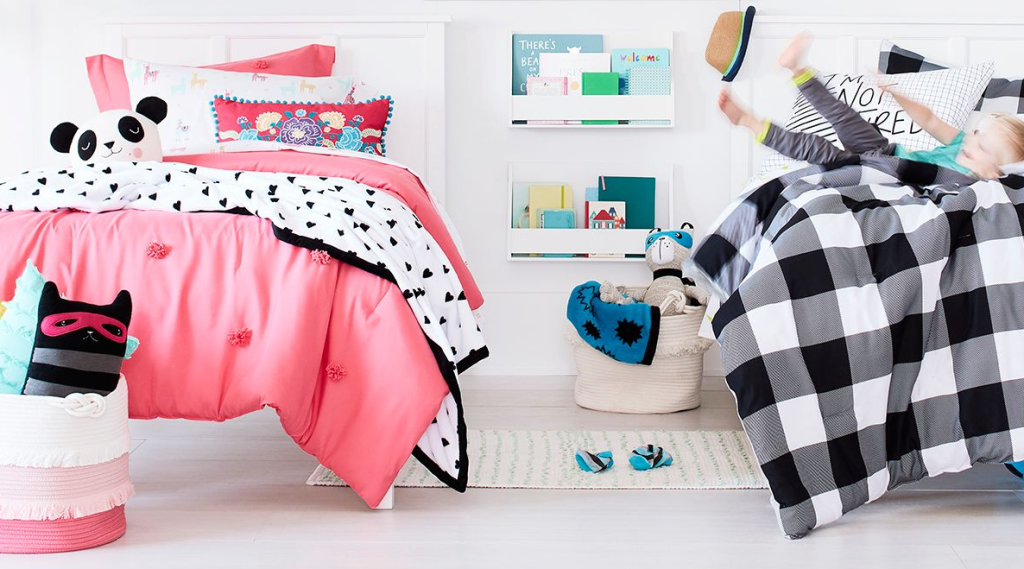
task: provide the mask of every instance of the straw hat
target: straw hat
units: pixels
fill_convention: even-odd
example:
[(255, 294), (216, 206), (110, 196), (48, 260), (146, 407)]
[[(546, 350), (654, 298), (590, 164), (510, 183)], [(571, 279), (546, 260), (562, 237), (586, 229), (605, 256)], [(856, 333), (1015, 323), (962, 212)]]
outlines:
[(709, 64), (723, 74), (723, 81), (732, 81), (738, 72), (743, 60), (749, 41), (755, 10), (754, 6), (748, 6), (745, 12), (733, 11), (722, 13), (719, 17), (714, 27), (706, 49), (705, 58)]

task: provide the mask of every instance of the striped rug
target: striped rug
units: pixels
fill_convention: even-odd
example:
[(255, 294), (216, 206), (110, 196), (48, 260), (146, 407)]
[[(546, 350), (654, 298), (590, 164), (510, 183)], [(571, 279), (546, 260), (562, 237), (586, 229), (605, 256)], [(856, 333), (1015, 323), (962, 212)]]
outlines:
[[(767, 487), (746, 437), (742, 431), (670, 431), (664, 430), (628, 431), (518, 430), (470, 430), (468, 440), (471, 465), (469, 486), (477, 488), (592, 489), (759, 489)], [(643, 444), (655, 444), (663, 447), (676, 458), (672, 465), (644, 472), (635, 471), (627, 461), (632, 449)], [(595, 452), (611, 449), (616, 463), (612, 469), (596, 474), (583, 473), (576, 465), (574, 455), (577, 448)], [(439, 487), (444, 486), (414, 459), (410, 459), (398, 476), (395, 484), (400, 487)], [(327, 468), (319, 465), (307, 481), (308, 486), (345, 486), (344, 482)]]

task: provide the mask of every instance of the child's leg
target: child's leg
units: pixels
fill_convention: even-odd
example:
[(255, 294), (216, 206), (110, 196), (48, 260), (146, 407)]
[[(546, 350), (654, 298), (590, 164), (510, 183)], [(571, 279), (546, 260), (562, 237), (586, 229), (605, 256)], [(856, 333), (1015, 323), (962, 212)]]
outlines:
[(793, 79), (801, 93), (814, 108), (831, 123), (844, 147), (853, 153), (860, 154), (873, 150), (879, 150), (889, 145), (889, 141), (872, 125), (849, 106), (838, 100), (817, 77), (812, 69), (807, 69), (799, 76)]
[(793, 159), (806, 161), (812, 164), (823, 165), (848, 160), (855, 154), (847, 150), (841, 150), (831, 142), (824, 138), (814, 134), (790, 131), (771, 123), (766, 123), (764, 130), (755, 138), (761, 143)]
[(732, 123), (750, 130), (758, 142), (770, 147), (784, 155), (797, 160), (802, 160), (815, 164), (828, 164), (841, 160), (850, 159), (852, 152), (841, 150), (827, 140), (817, 135), (788, 131), (772, 123), (760, 119), (748, 110), (742, 107), (733, 100), (727, 91), (723, 89), (719, 96), (718, 103), (719, 107)]
[(839, 139), (847, 150), (857, 154), (888, 147), (889, 141), (850, 107), (837, 100), (817, 78), (814, 70), (805, 65), (804, 60), (812, 39), (809, 34), (801, 33), (794, 37), (779, 57), (778, 64), (792, 72), (794, 82), (807, 101), (832, 124)]

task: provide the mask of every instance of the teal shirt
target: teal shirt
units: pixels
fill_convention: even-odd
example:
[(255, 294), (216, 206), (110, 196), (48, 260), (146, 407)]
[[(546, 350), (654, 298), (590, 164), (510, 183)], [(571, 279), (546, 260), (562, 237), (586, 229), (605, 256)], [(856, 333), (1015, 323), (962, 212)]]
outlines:
[(970, 170), (959, 164), (955, 160), (961, 149), (965, 136), (965, 131), (960, 131), (949, 144), (940, 146), (931, 150), (921, 151), (907, 151), (900, 145), (896, 145), (894, 155), (898, 158), (936, 165), (954, 170), (966, 175), (975, 176)]

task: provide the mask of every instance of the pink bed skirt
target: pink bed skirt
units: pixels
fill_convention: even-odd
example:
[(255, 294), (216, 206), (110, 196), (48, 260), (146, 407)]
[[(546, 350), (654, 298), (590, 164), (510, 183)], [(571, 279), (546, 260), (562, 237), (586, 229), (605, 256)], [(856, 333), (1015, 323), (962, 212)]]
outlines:
[(119, 506), (104, 512), (80, 518), (41, 521), (11, 520), (0, 520), (0, 553), (54, 553), (75, 551), (96, 547), (110, 543), (123, 536), (126, 530), (126, 520), (123, 506)]

